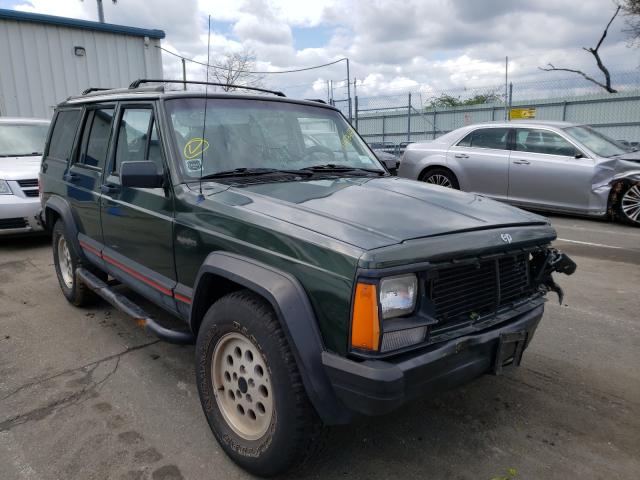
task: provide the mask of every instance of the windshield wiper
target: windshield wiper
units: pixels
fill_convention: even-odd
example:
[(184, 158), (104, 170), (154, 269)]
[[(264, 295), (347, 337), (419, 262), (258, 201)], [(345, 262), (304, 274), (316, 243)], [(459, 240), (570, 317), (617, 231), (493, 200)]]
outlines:
[(242, 167), (229, 170), (225, 170), (205, 175), (200, 178), (201, 180), (232, 177), (245, 176), (256, 176), (272, 174), (281, 174), (310, 176), (313, 173), (297, 170), (291, 170), (267, 168), (248, 168)]
[(379, 175), (383, 175), (387, 172), (380, 169), (376, 169), (356, 167), (352, 167), (344, 165), (330, 164), (322, 164), (324, 165), (319, 165), (308, 167), (301, 169), (302, 171), (321, 172), (333, 173), (350, 172), (361, 172), (374, 173)]

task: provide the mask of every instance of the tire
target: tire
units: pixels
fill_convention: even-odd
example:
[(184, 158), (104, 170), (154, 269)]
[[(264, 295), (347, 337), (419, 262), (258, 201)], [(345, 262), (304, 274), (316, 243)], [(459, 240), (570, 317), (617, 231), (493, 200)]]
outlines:
[(77, 268), (82, 265), (81, 260), (73, 253), (73, 249), (69, 245), (69, 239), (63, 221), (59, 219), (56, 222), (52, 231), (52, 241), (54, 265), (58, 280), (62, 291), (67, 300), (75, 306), (84, 306), (96, 302), (97, 296), (81, 282), (79, 282), (75, 273)]
[(452, 188), (458, 190), (460, 189), (458, 181), (455, 175), (450, 171), (446, 169), (440, 168), (436, 168), (427, 171), (422, 175), (421, 180), (426, 183), (437, 185), (448, 188)]
[(617, 203), (616, 208), (618, 217), (624, 222), (640, 228), (640, 183), (627, 183), (623, 189), (620, 198)]
[(259, 296), (247, 289), (228, 294), (212, 305), (204, 317), (196, 342), (196, 379), (202, 407), (212, 432), (227, 455), (237, 464), (252, 474), (264, 477), (274, 476), (301, 464), (316, 451), (322, 427), (321, 422), (307, 396), (294, 358), (274, 312), (270, 305)]

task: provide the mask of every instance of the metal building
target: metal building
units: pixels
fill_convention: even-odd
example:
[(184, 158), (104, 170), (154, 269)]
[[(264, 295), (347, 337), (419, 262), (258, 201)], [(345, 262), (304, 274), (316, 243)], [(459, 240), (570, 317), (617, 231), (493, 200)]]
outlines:
[(165, 37), (164, 31), (146, 29), (9, 10), (0, 9), (0, 116), (42, 117), (50, 119), (55, 105), (70, 96), (79, 94), (88, 87), (124, 87), (137, 78), (162, 78), (162, 62), (160, 40)]

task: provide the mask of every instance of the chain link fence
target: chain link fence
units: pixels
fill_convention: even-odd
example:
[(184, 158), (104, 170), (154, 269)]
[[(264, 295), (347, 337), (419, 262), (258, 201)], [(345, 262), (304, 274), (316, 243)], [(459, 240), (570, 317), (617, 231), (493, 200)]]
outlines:
[[(513, 118), (534, 118), (540, 120), (558, 120), (590, 125), (612, 138), (629, 142), (640, 142), (640, 71), (612, 73), (613, 85), (619, 93), (610, 94), (587, 80), (577, 76), (534, 82), (514, 82), (506, 88), (504, 84), (491, 86), (454, 90), (440, 91), (424, 88), (418, 91), (382, 96), (357, 96), (353, 98), (352, 123), (361, 135), (370, 143), (390, 151), (401, 151), (408, 142), (432, 139), (463, 126), (480, 122), (505, 120), (509, 116)], [(335, 104), (347, 115), (348, 101)]]

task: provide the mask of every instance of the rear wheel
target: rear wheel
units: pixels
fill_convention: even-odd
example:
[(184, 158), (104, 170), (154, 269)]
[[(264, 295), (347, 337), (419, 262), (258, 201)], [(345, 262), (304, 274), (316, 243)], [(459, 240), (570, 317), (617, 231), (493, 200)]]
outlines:
[(640, 183), (633, 184), (630, 184), (625, 186), (621, 197), (618, 203), (618, 214), (621, 219), (627, 223), (640, 227)]
[(439, 168), (435, 169), (429, 170), (422, 176), (421, 180), (427, 183), (444, 187), (448, 188), (459, 189), (459, 184), (454, 174), (448, 170)]
[(274, 476), (302, 463), (314, 452), (321, 429), (321, 423), (305, 392), (296, 363), (275, 313), (269, 304), (253, 292), (243, 290), (228, 294), (210, 307), (199, 330), (196, 347), (196, 378), (202, 406), (213, 433), (227, 455), (240, 466), (253, 474), (261, 476)]

